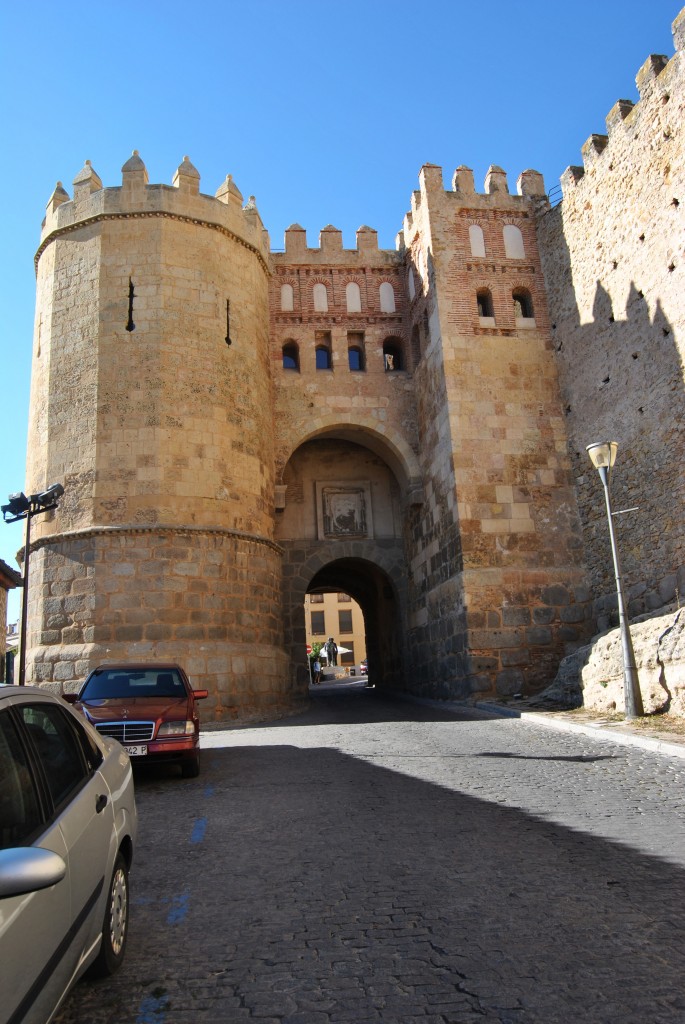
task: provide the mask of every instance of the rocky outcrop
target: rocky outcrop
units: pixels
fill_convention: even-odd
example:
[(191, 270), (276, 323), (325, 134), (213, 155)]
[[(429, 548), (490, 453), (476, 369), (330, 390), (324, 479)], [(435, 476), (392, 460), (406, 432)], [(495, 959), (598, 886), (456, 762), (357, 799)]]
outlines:
[[(685, 717), (685, 609), (677, 608), (669, 613), (631, 623), (631, 632), (645, 713), (666, 712)], [(623, 685), (623, 666), (620, 630), (614, 629), (594, 638), (590, 644), (577, 650), (563, 660), (554, 682), (538, 698), (572, 707), (584, 707), (603, 712), (624, 710)]]

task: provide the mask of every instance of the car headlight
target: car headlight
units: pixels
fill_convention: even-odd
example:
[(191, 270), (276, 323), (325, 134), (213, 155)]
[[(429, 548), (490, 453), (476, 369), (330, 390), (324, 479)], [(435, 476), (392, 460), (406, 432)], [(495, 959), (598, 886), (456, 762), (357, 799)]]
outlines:
[(192, 735), (195, 730), (194, 724), (192, 720), (178, 721), (165, 722), (159, 728), (157, 735), (158, 737), (169, 736), (173, 736)]

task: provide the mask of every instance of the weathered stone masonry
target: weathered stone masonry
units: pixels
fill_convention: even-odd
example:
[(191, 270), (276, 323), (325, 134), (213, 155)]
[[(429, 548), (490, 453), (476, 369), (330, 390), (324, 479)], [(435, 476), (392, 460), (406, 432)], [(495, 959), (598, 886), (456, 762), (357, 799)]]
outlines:
[(610, 435), (621, 444), (615, 487), (619, 506), (641, 505), (640, 515), (621, 520), (624, 557), (635, 612), (669, 603), (683, 584), (683, 430), (682, 14), (674, 25), (676, 56), (650, 58), (638, 76), (639, 104), (619, 101), (608, 117), (608, 139), (593, 135), (583, 149), (584, 167), (564, 173), (562, 205), (551, 210), (540, 174), (524, 170), (512, 195), (503, 169), (492, 166), (480, 194), (467, 167), (458, 167), (448, 191), (440, 167), (425, 165), (394, 251), (379, 250), (375, 230), (360, 227), (354, 249), (343, 249), (341, 232), (329, 224), (314, 249), (297, 223), (287, 230), (284, 252), (272, 252), (253, 199), (246, 203), (229, 175), (214, 197), (200, 193), (198, 172), (185, 157), (170, 186), (152, 185), (137, 153), (124, 165), (121, 188), (104, 187), (89, 162), (75, 179), (72, 200), (59, 184), (49, 202), (37, 259), (37, 300), (27, 478), (29, 492), (60, 479), (67, 490), (57, 513), (36, 520), (29, 625), (28, 679), (74, 686), (94, 663), (115, 658), (178, 658), (209, 692), (216, 718), (263, 716), (294, 706), (306, 694), (303, 595), (313, 589), (346, 590), (358, 599), (365, 613), (369, 657), (378, 684), (441, 697), (534, 690), (550, 681), (561, 658), (610, 615), (612, 586), (600, 495), (584, 451), (586, 443)]
[(619, 441), (619, 460), (612, 483), (615, 509), (640, 509), (616, 518), (631, 615), (651, 611), (682, 597), (685, 591), (685, 435), (684, 365), (685, 359), (685, 152), (683, 143), (685, 11), (673, 22), (675, 56), (650, 55), (636, 76), (639, 103), (619, 99), (606, 118), (607, 135), (592, 134), (582, 149), (583, 167), (570, 167), (562, 177), (563, 201), (554, 211), (540, 210), (537, 227), (575, 483), (586, 542), (587, 565), (600, 627), (606, 627), (615, 604), (605, 514), (596, 474), (588, 464), (584, 446), (599, 438)]

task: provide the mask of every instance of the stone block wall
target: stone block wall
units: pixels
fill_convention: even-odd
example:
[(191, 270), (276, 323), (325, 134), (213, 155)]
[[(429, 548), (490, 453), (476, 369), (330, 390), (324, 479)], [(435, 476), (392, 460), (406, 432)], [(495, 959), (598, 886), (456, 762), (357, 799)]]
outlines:
[(274, 465), (268, 339), (269, 242), (253, 202), (246, 205), (229, 178), (214, 198), (199, 193), (199, 175), (186, 157), (169, 186), (149, 186), (143, 161), (136, 154), (124, 165), (122, 188), (104, 188), (89, 163), (75, 179), (73, 200), (59, 187), (50, 202), (37, 259), (38, 297), (27, 489), (36, 492), (57, 479), (65, 485), (59, 511), (35, 520), (36, 558), (31, 564), (32, 604), (27, 678), (75, 682), (98, 658), (176, 657), (211, 690), (210, 706), (220, 715), (233, 707), (278, 703), (286, 683), (280, 610), (280, 553), (273, 543)]
[(615, 439), (620, 446), (611, 484), (614, 510), (634, 509), (615, 518), (631, 616), (663, 607), (685, 591), (685, 481), (682, 474), (685, 451), (685, 394), (683, 367), (685, 360), (685, 158), (683, 124), (685, 116), (685, 11), (674, 21), (675, 56), (651, 55), (636, 76), (640, 101), (618, 100), (606, 118), (606, 135), (592, 134), (582, 148), (583, 166), (569, 168), (562, 177), (563, 201), (552, 211), (539, 210), (538, 233), (572, 465), (585, 536), (585, 550), (599, 627), (605, 628), (615, 621), (615, 590), (602, 486), (585, 452), (588, 443)]
[(196, 686), (209, 687), (210, 697), (204, 705), (205, 717), (227, 718), (265, 714), (268, 709), (291, 706), (295, 695), (288, 689), (281, 614), (281, 549), (271, 542), (225, 531), (142, 528), (135, 530), (86, 531), (59, 540), (38, 542), (31, 555), (31, 572), (43, 582), (41, 588), (33, 585), (29, 592), (29, 682), (58, 682), (67, 690), (76, 690), (93, 667), (106, 661), (171, 660), (181, 662)]
[(509, 195), (504, 171), (491, 167), (484, 194), (476, 194), (470, 170), (458, 168), (451, 193), (444, 189), (441, 168), (426, 166), (404, 226), (403, 241), (407, 256), (412, 319), (423, 359), (416, 372), (426, 507), (416, 511), (412, 527), (416, 540), (412, 563), (411, 612), (417, 673), (432, 687), (442, 695), (453, 691), (464, 697), (478, 691), (505, 693), (541, 687), (551, 667), (570, 646), (581, 641), (589, 628), (588, 594), (581, 566), (582, 541), (571, 475), (535, 231), (535, 208), (546, 203), (541, 177), (532, 171), (521, 176), (518, 196)]

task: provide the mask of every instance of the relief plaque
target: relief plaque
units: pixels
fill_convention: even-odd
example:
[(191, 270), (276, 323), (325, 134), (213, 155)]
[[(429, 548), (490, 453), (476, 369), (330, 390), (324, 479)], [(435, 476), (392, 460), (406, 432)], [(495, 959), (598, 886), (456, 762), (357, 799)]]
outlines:
[(319, 539), (341, 539), (364, 538), (373, 536), (370, 495), (370, 483), (366, 481), (328, 481), (316, 483), (317, 501), (317, 519)]

